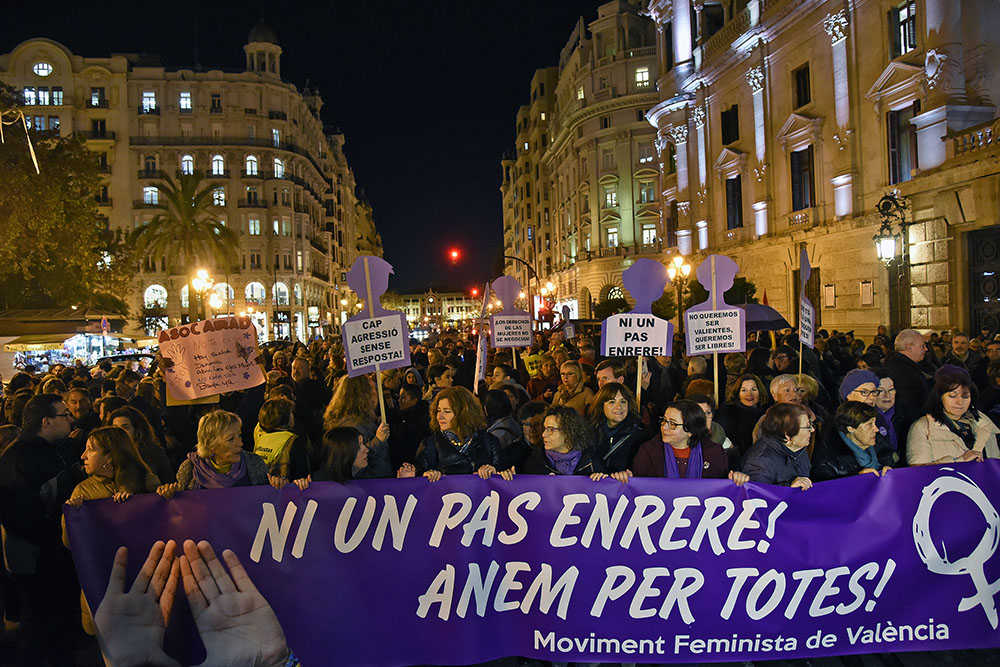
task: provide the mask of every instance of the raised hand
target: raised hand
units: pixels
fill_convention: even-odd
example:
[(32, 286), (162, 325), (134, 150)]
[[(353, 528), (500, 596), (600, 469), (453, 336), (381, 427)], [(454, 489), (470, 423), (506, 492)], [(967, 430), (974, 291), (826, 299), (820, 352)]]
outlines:
[(197, 627), (207, 652), (205, 664), (220, 667), (267, 667), (284, 665), (289, 653), (284, 633), (270, 605), (256, 588), (233, 551), (227, 549), (221, 554), (228, 567), (228, 573), (206, 540), (196, 544), (191, 540), (185, 540), (179, 562), (184, 588)]
[(179, 663), (165, 654), (162, 647), (166, 623), (173, 605), (179, 577), (178, 563), (174, 561), (175, 541), (158, 541), (153, 544), (147, 558), (130, 589), (126, 592), (127, 547), (120, 547), (116, 552), (105, 595), (94, 618), (98, 631), (98, 641), (108, 664), (118, 667), (149, 665), (156, 667), (179, 667)]

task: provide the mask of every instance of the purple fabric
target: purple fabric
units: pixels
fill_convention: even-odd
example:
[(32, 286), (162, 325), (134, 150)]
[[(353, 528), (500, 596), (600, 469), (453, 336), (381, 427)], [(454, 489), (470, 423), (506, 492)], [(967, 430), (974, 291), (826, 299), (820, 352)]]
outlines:
[(187, 454), (187, 460), (191, 462), (193, 478), (200, 489), (216, 489), (233, 487), (247, 475), (245, 456), (241, 453), (237, 462), (232, 465), (227, 473), (220, 473), (207, 461), (194, 452)]
[[(75, 565), (92, 610), (98, 611), (118, 545), (129, 547), (127, 581), (130, 585), (155, 539), (209, 539), (217, 553), (231, 547), (279, 619), (291, 649), (307, 665), (353, 665), (472, 664), (514, 655), (559, 662), (736, 662), (892, 652), (1000, 647), (995, 599), (1000, 557), (992, 547), (1000, 496), (1000, 460), (896, 469), (884, 476), (860, 475), (816, 484), (809, 490), (751, 483), (738, 487), (728, 480), (640, 478), (595, 482), (580, 476), (517, 476), (511, 481), (450, 474), (432, 485), (422, 478), (311, 484), (308, 490), (262, 486), (182, 492), (169, 501), (154, 494), (138, 494), (123, 504), (100, 500), (64, 508)], [(166, 651), (183, 664), (199, 664), (206, 658), (181, 590), (167, 629)]]
[[(688, 461), (688, 465), (685, 477), (688, 479), (701, 479), (703, 471), (703, 453), (701, 444), (696, 444), (691, 450)], [(668, 443), (664, 443), (664, 456), (665, 460), (664, 473), (664, 477), (672, 479), (680, 479), (678, 462), (672, 446)]]
[(550, 462), (560, 475), (571, 475), (574, 473), (582, 455), (582, 450), (572, 450), (566, 453), (557, 452), (550, 450), (546, 450), (545, 453)]

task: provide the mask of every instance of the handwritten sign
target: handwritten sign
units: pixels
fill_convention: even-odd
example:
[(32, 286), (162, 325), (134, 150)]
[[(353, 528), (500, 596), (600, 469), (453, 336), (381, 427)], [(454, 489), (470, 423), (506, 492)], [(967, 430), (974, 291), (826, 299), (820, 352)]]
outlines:
[(530, 315), (525, 311), (517, 309), (514, 304), (517, 297), (521, 290), (520, 284), (515, 278), (508, 276), (502, 276), (493, 282), (492, 288), (503, 305), (502, 311), (490, 318), (490, 325), (493, 347), (500, 348), (529, 347), (532, 341), (531, 322)]
[(377, 364), (384, 368), (392, 368), (410, 365), (405, 360), (408, 344), (405, 334), (405, 320), (402, 314), (373, 318), (357, 319), (346, 322), (343, 327), (343, 339), (345, 352), (348, 362), (348, 374), (352, 376), (369, 372), (369, 368)]
[(733, 286), (738, 269), (736, 262), (729, 257), (718, 255), (711, 255), (698, 266), (696, 277), (710, 295), (707, 300), (688, 309), (685, 314), (686, 326), (686, 347), (689, 356), (718, 353), (745, 352), (746, 313), (743, 309), (725, 304), (724, 293)]
[(602, 323), (601, 336), (601, 351), (604, 356), (668, 356), (672, 353), (673, 324), (652, 314), (652, 303), (662, 295), (667, 283), (666, 269), (662, 263), (642, 257), (622, 274), (623, 285), (635, 301), (635, 307), (631, 312), (611, 316)]
[(249, 317), (227, 317), (196, 322), (164, 330), (159, 333), (160, 352), (164, 360), (164, 378), (170, 394), (178, 399), (189, 400), (254, 387), (265, 382), (263, 371), (255, 361), (258, 354), (256, 329)]

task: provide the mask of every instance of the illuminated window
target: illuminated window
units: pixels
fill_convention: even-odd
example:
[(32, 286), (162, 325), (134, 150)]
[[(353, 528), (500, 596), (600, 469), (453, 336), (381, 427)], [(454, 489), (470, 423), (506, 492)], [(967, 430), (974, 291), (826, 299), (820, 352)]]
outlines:
[(226, 199), (225, 188), (221, 187), (217, 187), (213, 189), (212, 198), (213, 196), (213, 205), (222, 207), (226, 205)]
[(181, 159), (181, 173), (186, 175), (190, 175), (194, 173), (194, 160), (193, 156), (189, 155), (184, 155)]
[(283, 161), (278, 158), (274, 158), (274, 174), (275, 178), (284, 178), (285, 174), (285, 169)]
[(248, 220), (248, 234), (252, 236), (259, 236), (261, 233), (261, 228), (260, 219), (256, 217), (250, 217)]
[(636, 69), (635, 74), (635, 82), (638, 87), (648, 87), (650, 83), (650, 73), (648, 67), (641, 67)]
[(258, 175), (258, 160), (256, 156), (252, 155), (247, 155), (245, 162), (245, 171), (247, 175)]
[(604, 202), (604, 208), (610, 208), (618, 206), (616, 188), (613, 186), (606, 186), (604, 189), (604, 193), (605, 197)]
[(576, 95), (578, 100), (583, 100), (584, 98), (584, 90), (583, 86), (579, 86), (577, 89), (577, 93)]
[(142, 113), (151, 113), (157, 110), (157, 100), (155, 91), (143, 91), (142, 96), (141, 109)]
[(221, 155), (213, 155), (211, 165), (212, 171), (212, 175), (220, 176), (224, 175), (225, 171), (225, 158)]
[(179, 97), (179, 110), (183, 113), (191, 112), (193, 107), (192, 106), (192, 97), (189, 91), (180, 92)]
[(158, 205), (158, 188), (151, 186), (143, 187), (143, 200), (144, 204), (153, 205)]
[(51, 64), (44, 62), (40, 62), (33, 65), (32, 71), (38, 76), (43, 77), (47, 77), (53, 72), (53, 68)]
[(619, 228), (615, 227), (608, 228), (606, 233), (607, 239), (607, 247), (614, 248), (618, 246), (619, 240), (618, 229)]

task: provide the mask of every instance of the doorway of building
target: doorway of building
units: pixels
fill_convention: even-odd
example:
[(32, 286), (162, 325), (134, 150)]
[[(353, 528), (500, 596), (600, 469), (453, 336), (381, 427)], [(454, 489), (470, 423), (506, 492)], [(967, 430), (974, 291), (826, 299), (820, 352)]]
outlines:
[(978, 332), (985, 327), (994, 332), (1000, 331), (1000, 225), (972, 232), (967, 234), (969, 265), (970, 332)]

